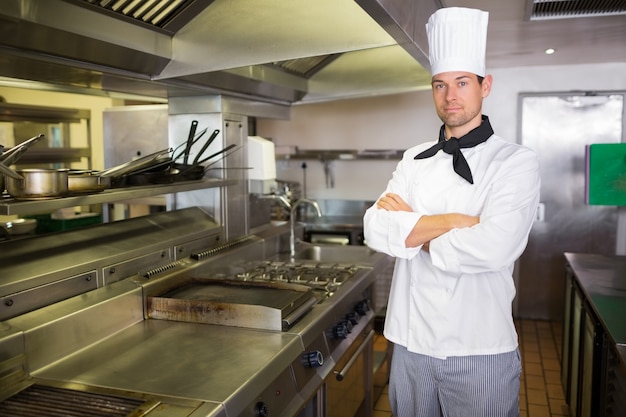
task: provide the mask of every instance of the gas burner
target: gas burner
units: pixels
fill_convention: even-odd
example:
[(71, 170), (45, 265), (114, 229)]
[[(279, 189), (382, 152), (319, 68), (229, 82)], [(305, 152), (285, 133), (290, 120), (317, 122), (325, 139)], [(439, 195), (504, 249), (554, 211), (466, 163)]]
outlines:
[(321, 300), (333, 295), (339, 287), (356, 273), (358, 269), (355, 265), (349, 265), (315, 262), (292, 262), (270, 261), (256, 261), (242, 265), (242, 272), (236, 274), (236, 278), (243, 281), (277, 281), (298, 284), (307, 286), (313, 289)]

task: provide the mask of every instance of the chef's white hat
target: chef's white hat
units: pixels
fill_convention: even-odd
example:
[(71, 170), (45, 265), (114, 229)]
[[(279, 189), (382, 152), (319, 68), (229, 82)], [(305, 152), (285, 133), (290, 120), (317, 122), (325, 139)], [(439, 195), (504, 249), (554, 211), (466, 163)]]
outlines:
[(474, 9), (454, 7), (440, 9), (433, 13), (426, 24), (429, 46), (429, 57), (431, 68), (431, 74), (434, 75), (445, 72), (458, 71), (470, 72), (482, 76), (486, 75), (485, 56), (488, 20), (488, 12)]

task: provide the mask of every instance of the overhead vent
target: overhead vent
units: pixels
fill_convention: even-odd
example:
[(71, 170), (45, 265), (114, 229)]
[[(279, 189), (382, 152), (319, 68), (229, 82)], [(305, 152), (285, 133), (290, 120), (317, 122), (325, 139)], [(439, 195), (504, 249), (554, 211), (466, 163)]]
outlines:
[(529, 0), (529, 20), (533, 21), (542, 20), (550, 20), (572, 18), (576, 18), (606, 16), (622, 15), (626, 14), (626, 2), (623, 0)]
[(213, 0), (65, 0), (108, 15), (168, 33), (173, 34), (181, 28), (198, 14), (198, 12), (205, 8), (213, 2)]

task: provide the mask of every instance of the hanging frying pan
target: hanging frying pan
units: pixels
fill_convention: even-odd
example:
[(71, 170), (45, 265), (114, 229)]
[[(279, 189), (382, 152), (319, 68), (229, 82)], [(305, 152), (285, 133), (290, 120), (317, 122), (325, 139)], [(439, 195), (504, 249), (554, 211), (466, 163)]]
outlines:
[(216, 138), (220, 131), (219, 129), (215, 129), (212, 134), (209, 138), (204, 144), (196, 156), (193, 162), (193, 166), (199, 163), (199, 160), (201, 156), (206, 150), (214, 140)]
[(193, 142), (195, 135), (196, 130), (198, 125), (198, 121), (194, 120), (195, 121), (192, 121), (188, 137), (186, 144), (186, 147), (184, 155), (184, 164), (187, 164), (190, 151), (193, 144)]
[(236, 145), (235, 144), (231, 144), (225, 148), (201, 160), (197, 161), (198, 164), (201, 164), (215, 157), (232, 149), (236, 147)]

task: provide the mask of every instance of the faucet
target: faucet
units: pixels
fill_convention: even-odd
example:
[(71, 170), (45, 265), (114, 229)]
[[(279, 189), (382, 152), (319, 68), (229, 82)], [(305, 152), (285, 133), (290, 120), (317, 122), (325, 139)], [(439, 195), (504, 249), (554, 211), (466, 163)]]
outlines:
[(295, 219), (297, 212), (296, 210), (299, 205), (305, 204), (309, 204), (315, 208), (318, 217), (322, 216), (320, 208), (317, 202), (309, 199), (299, 199), (293, 204), (291, 208), (290, 223), (290, 253), (291, 259), (295, 258)]
[(288, 210), (291, 210), (291, 204), (287, 197), (283, 195), (279, 194), (261, 194), (255, 196), (259, 199), (269, 199), (278, 201), (282, 206)]

